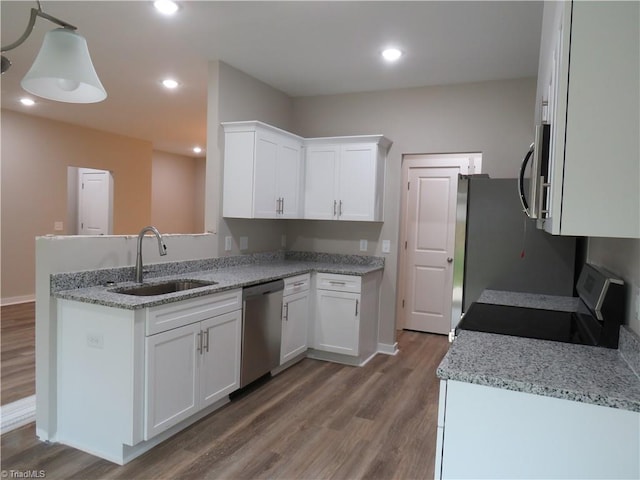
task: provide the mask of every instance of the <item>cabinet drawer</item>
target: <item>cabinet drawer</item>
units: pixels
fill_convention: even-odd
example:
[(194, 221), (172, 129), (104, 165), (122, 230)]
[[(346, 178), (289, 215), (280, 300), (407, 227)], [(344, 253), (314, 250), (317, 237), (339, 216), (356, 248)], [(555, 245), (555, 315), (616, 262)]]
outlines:
[(316, 289), (339, 291), (344, 292), (361, 293), (361, 276), (343, 275), (339, 274), (317, 273), (317, 282)]
[(242, 289), (227, 291), (153, 307), (146, 309), (146, 328), (145, 332), (147, 336), (173, 329), (242, 308)]
[(310, 274), (305, 274), (292, 277), (284, 278), (284, 287), (283, 296), (285, 296), (309, 290), (310, 286)]

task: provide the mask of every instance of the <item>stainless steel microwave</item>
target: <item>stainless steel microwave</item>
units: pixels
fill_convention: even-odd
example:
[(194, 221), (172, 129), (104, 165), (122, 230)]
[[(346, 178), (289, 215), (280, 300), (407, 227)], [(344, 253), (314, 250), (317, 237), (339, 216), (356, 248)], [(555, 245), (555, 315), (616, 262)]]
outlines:
[[(528, 151), (524, 157), (520, 169), (518, 185), (520, 199), (524, 212), (529, 218), (536, 219), (543, 219), (548, 217), (549, 211), (550, 161), (549, 161), (551, 126), (548, 124), (536, 125), (535, 138)], [(525, 176), (528, 164), (531, 160), (531, 171), (528, 189), (525, 188)], [(528, 190), (528, 196), (524, 193)]]

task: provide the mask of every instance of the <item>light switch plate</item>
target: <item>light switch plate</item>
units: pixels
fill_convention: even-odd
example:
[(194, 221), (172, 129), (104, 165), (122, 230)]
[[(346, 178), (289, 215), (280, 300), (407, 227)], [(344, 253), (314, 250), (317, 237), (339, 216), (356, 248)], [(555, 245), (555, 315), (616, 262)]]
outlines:
[(360, 242), (360, 251), (367, 251), (368, 247), (368, 241), (365, 239), (361, 239)]
[(63, 222), (61, 221), (55, 221), (54, 224), (54, 231), (63, 231)]
[(390, 253), (390, 240), (383, 240), (382, 243), (382, 253)]
[(248, 248), (248, 237), (246, 236), (241, 236), (239, 239), (239, 249), (242, 250), (247, 250)]
[(233, 240), (232, 236), (225, 236), (225, 251), (231, 251), (232, 249)]

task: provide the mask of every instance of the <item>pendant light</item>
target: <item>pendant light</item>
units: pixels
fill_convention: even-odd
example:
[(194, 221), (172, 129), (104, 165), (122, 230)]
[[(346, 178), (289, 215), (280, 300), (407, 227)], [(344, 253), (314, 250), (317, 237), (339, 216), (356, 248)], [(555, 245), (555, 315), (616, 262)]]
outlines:
[[(21, 37), (14, 43), (2, 48), (3, 53), (20, 45), (27, 39), (31, 32), (38, 16), (53, 22), (63, 27), (46, 33), (42, 46), (32, 66), (21, 82), (21, 86), (27, 91), (35, 95), (52, 100), (71, 103), (93, 103), (102, 101), (106, 98), (107, 94), (98, 77), (91, 60), (86, 41), (83, 37), (75, 32), (76, 27), (49, 15), (43, 12), (38, 1), (38, 9), (31, 9), (31, 16), (27, 28)], [(3, 74), (11, 65), (3, 54)]]

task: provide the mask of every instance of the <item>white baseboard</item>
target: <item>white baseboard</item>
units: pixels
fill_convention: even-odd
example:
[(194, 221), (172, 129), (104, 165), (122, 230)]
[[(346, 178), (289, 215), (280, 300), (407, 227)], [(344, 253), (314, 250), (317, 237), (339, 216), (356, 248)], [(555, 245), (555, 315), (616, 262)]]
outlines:
[(35, 296), (33, 293), (32, 295), (18, 296), (12, 297), (8, 297), (0, 299), (0, 306), (5, 306), (18, 304), (34, 302), (35, 300)]
[(0, 429), (1, 435), (27, 424), (35, 421), (35, 395), (24, 398), (0, 407), (1, 426)]
[(395, 344), (390, 344), (378, 343), (378, 353), (380, 353), (395, 356), (399, 351), (397, 342), (393, 343)]

